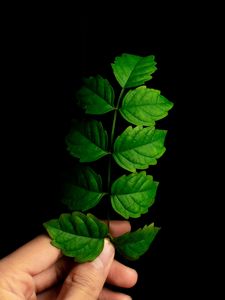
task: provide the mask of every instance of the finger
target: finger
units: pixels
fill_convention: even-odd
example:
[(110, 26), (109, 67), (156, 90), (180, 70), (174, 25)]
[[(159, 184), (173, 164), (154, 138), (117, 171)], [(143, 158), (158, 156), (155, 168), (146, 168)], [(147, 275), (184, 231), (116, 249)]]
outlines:
[(131, 230), (131, 226), (129, 221), (124, 221), (114, 220), (109, 222), (109, 230), (111, 234), (113, 237), (117, 237), (121, 235), (130, 231)]
[(28, 273), (33, 276), (48, 268), (54, 263), (61, 257), (61, 251), (55, 247), (51, 245), (50, 238), (46, 235), (40, 235), (26, 244), (21, 247), (11, 254), (6, 257), (2, 259), (2, 264), (6, 263), (15, 267), (21, 271)]
[[(74, 261), (71, 259), (65, 257), (61, 257), (56, 263), (46, 270), (41, 273), (34, 276), (35, 290), (39, 293), (64, 280), (74, 265)], [(114, 285), (125, 288), (129, 288), (135, 285), (138, 277), (137, 272), (133, 269), (115, 260), (114, 260), (112, 264), (107, 278), (107, 282)]]
[(114, 285), (125, 288), (129, 288), (133, 287), (136, 283), (138, 278), (138, 276), (137, 272), (133, 269), (129, 267), (128, 267), (121, 263), (115, 260), (114, 260), (112, 265), (111, 266), (107, 279), (107, 282), (113, 285)]
[(100, 294), (98, 300), (107, 300), (105, 299), (110, 300), (131, 300), (132, 298), (128, 295), (122, 293), (116, 292), (114, 292), (108, 289), (104, 288), (103, 289)]
[(115, 252), (114, 248), (111, 243), (105, 239), (104, 248), (100, 255), (96, 259), (91, 262), (79, 264), (74, 268), (72, 270), (66, 279), (61, 290), (58, 300), (71, 300), (75, 299), (84, 300), (93, 300), (98, 299), (100, 293), (102, 289), (109, 272), (114, 256)]
[(61, 257), (58, 261), (46, 270), (38, 274), (33, 277), (36, 292), (39, 293), (46, 290), (51, 287), (55, 285), (57, 283), (63, 282), (63, 281), (66, 277), (70, 271), (75, 265), (75, 263), (73, 259), (66, 257)]
[(50, 300), (57, 299), (57, 297), (60, 291), (61, 287), (62, 286), (56, 286), (58, 287), (54, 287), (45, 291), (44, 292), (37, 295), (37, 300)]
[[(111, 300), (131, 300), (132, 298), (128, 295), (122, 293), (116, 292), (114, 292), (104, 287), (100, 293), (98, 300), (106, 300), (104, 299)], [(53, 288), (46, 291), (38, 295), (37, 296), (37, 300), (48, 300), (57, 299), (57, 297), (59, 293), (60, 287), (56, 287), (58, 288)]]
[[(103, 289), (100, 294), (98, 300), (106, 300), (104, 299), (111, 300), (130, 300), (133, 299), (129, 296), (125, 294), (117, 292), (114, 292), (108, 289), (104, 288)], [(37, 300), (48, 300), (57, 299), (60, 289), (60, 287), (56, 287), (58, 288), (53, 288), (46, 291), (38, 295), (37, 296)]]

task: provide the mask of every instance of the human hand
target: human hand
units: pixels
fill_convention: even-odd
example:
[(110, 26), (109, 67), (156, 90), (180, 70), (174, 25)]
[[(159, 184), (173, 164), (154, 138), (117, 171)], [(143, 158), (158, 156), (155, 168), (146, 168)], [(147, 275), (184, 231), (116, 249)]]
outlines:
[[(111, 243), (105, 239), (104, 248), (100, 255), (94, 261), (81, 264), (76, 264), (72, 259), (62, 256), (60, 250), (50, 244), (50, 237), (42, 235), (34, 239), (4, 258), (0, 262), (0, 300), (51, 300), (55, 299), (60, 300), (95, 300), (99, 299), (116, 300), (127, 300), (132, 298), (127, 295), (109, 290), (104, 287), (104, 283), (106, 282), (116, 286), (127, 288), (134, 286), (137, 280), (137, 275), (136, 271), (122, 264), (114, 259), (115, 250)], [(130, 224), (126, 221), (110, 221), (110, 233), (115, 237), (124, 233), (130, 231)]]

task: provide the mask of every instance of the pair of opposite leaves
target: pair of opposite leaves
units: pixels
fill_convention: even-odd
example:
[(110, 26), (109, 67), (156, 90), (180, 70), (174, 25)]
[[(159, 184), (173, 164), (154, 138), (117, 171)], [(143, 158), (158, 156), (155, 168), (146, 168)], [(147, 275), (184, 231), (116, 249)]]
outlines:
[[(136, 218), (147, 212), (149, 207), (154, 203), (158, 182), (154, 182), (152, 177), (144, 171), (137, 173), (135, 169), (145, 169), (157, 163), (157, 159), (162, 156), (165, 151), (164, 142), (166, 134), (165, 130), (154, 129), (155, 121), (163, 118), (167, 115), (173, 104), (160, 94), (158, 90), (150, 89), (142, 84), (151, 79), (151, 74), (156, 70), (154, 56), (141, 57), (129, 54), (124, 54), (116, 59), (112, 66), (114, 74), (122, 89), (118, 102), (114, 106), (114, 90), (108, 81), (100, 76), (85, 78), (84, 85), (77, 93), (78, 104), (89, 114), (103, 114), (115, 110), (119, 110), (124, 119), (137, 126), (133, 128), (129, 126), (114, 142), (112, 154), (117, 164), (132, 173), (128, 175), (123, 175), (114, 182), (111, 187), (111, 201), (113, 209), (125, 218), (131, 217)], [(71, 214), (62, 214), (58, 220), (52, 220), (43, 224), (52, 238), (52, 244), (61, 249), (64, 255), (75, 257), (75, 261), (82, 262), (94, 259), (102, 251), (104, 238), (108, 236), (121, 254), (130, 259), (136, 259), (146, 252), (159, 229), (152, 224), (136, 231), (125, 234), (118, 238), (111, 238), (106, 225), (91, 214), (85, 215), (79, 211)], [(101, 122), (94, 120), (80, 122), (75, 120), (70, 132), (66, 138), (67, 147), (71, 155), (80, 159), (80, 162), (90, 162), (95, 161), (110, 153), (108, 149), (108, 135)], [(102, 183), (101, 176), (97, 174), (89, 167), (82, 167), (77, 170), (74, 182), (68, 183), (65, 192), (64, 202), (72, 210), (85, 211), (97, 205), (103, 196), (107, 194), (102, 191)], [(128, 91), (123, 98), (125, 89), (136, 88)], [(122, 104), (119, 108), (120, 100), (122, 100)]]

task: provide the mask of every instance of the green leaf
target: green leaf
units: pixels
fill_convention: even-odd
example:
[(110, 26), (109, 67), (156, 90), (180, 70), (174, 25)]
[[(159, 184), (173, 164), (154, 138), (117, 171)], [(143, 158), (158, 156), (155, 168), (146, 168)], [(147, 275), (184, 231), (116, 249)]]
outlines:
[(70, 210), (74, 210), (85, 211), (96, 206), (104, 195), (106, 194), (102, 192), (102, 181), (101, 176), (96, 174), (92, 168), (88, 167), (79, 167), (71, 177), (64, 187), (64, 194), (62, 202), (67, 205)]
[(93, 260), (100, 254), (103, 249), (104, 243), (104, 239), (108, 233), (108, 229), (106, 225), (91, 214), (85, 215), (79, 212), (75, 212), (71, 214), (64, 214), (60, 215), (59, 219), (54, 219), (47, 222), (43, 224), (52, 240), (52, 245), (60, 249), (65, 256), (73, 257), (76, 261), (80, 263)]
[(149, 225), (145, 225), (143, 229), (138, 229), (138, 230), (134, 232), (130, 232), (118, 237), (113, 239), (113, 242), (116, 248), (122, 255), (128, 259), (132, 260), (136, 260), (148, 250), (160, 228), (156, 227), (155, 228), (153, 223)]
[(125, 53), (120, 56), (115, 58), (115, 60), (112, 66), (113, 71), (116, 78), (122, 88), (130, 88), (139, 86), (150, 80), (152, 78), (151, 74), (155, 72), (157, 68), (156, 67), (156, 63), (153, 55), (143, 57), (135, 55)]
[(108, 142), (108, 138), (107, 133), (104, 129), (101, 122), (95, 120), (83, 121), (79, 122), (75, 120), (71, 129), (70, 133), (67, 135), (66, 140), (67, 148), (71, 155), (75, 157), (80, 159), (80, 162), (90, 162), (95, 161), (108, 154), (107, 148)]
[(83, 108), (84, 108), (86, 113), (91, 114), (103, 114), (108, 112), (114, 110), (114, 91), (107, 79), (103, 79), (100, 75), (95, 76), (97, 77), (92, 77), (85, 79), (84, 80), (85, 85), (78, 91), (76, 97), (77, 95), (78, 104)]
[(137, 126), (133, 129), (130, 125), (116, 140), (114, 144), (114, 151), (113, 156), (116, 162), (123, 168), (131, 172), (136, 172), (136, 169), (147, 169), (150, 165), (154, 165), (157, 163), (157, 159), (161, 157), (165, 151), (164, 142), (167, 131), (165, 130), (159, 130), (152, 127), (148, 127), (144, 128), (141, 126)]
[(157, 189), (158, 183), (153, 181), (153, 177), (150, 175), (146, 175), (146, 171), (141, 171), (143, 172), (129, 174), (128, 176), (124, 175), (119, 178), (112, 184), (111, 193), (112, 193), (111, 198), (112, 205), (115, 211), (127, 219), (130, 217), (137, 218), (142, 214), (147, 213), (148, 209), (154, 202)]
[(142, 125), (151, 126), (155, 125), (155, 121), (159, 120), (167, 116), (169, 110), (173, 107), (173, 103), (168, 100), (160, 94), (160, 91), (152, 89), (146, 88), (146, 86), (142, 86), (135, 89), (136, 90), (131, 90), (125, 95), (120, 112), (125, 119), (129, 122), (135, 125)]

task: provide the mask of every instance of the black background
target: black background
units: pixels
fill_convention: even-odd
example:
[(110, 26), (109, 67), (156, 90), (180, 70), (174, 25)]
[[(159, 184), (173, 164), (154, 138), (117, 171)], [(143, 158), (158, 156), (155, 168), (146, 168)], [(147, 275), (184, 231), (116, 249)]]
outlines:
[(152, 167), (152, 173), (160, 183), (156, 202), (147, 215), (135, 221), (134, 226), (152, 222), (161, 227), (161, 231), (148, 252), (137, 262), (124, 262), (138, 269), (139, 277), (138, 284), (128, 292), (136, 299), (161, 299), (163, 295), (177, 299), (182, 299), (184, 295), (201, 294), (211, 288), (205, 284), (211, 278), (209, 268), (210, 262), (205, 253), (210, 248), (213, 228), (209, 226), (211, 209), (211, 201), (215, 185), (211, 168), (215, 158), (210, 138), (216, 133), (211, 127), (215, 120), (214, 107), (208, 107), (214, 93), (213, 78), (208, 74), (216, 74), (215, 65), (216, 29), (212, 28), (207, 15), (190, 7), (152, 7), (151, 2), (148, 10), (144, 5), (123, 10), (111, 6), (100, 9), (68, 8), (62, 11), (61, 7), (41, 8), (33, 8), (26, 13), (17, 14), (16, 9), (4, 22), (2, 39), (4, 53), (2, 57), (3, 66), (2, 113), (2, 138), (1, 186), (0, 255), (3, 257), (43, 231), (42, 223), (51, 218), (56, 217), (65, 209), (60, 202), (60, 191), (61, 175), (68, 162), (68, 155), (65, 149), (64, 138), (69, 129), (70, 121), (76, 112), (73, 105), (74, 92), (79, 87), (82, 76), (100, 75), (112, 79), (111, 64), (115, 57), (125, 52), (140, 55), (155, 55), (158, 68), (151, 82), (151, 87), (161, 90), (163, 95), (175, 104), (168, 117), (157, 126), (168, 130), (166, 144), (167, 150), (156, 166)]

